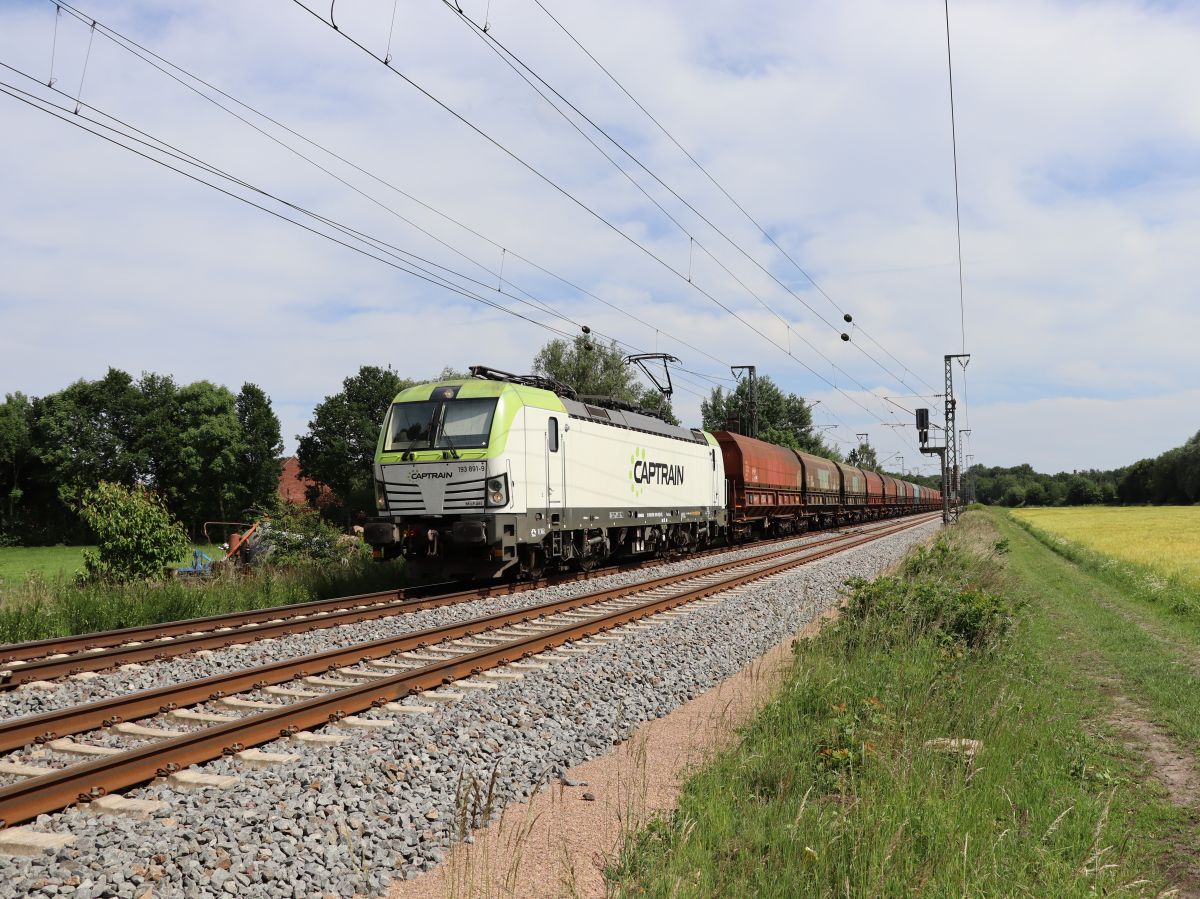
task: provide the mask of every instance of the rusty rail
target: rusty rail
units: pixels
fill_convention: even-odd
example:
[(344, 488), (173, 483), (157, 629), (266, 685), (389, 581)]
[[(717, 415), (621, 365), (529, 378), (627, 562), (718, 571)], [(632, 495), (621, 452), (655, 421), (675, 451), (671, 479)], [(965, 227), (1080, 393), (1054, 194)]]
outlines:
[[(736, 566), (744, 566), (845, 541), (857, 535), (828, 537), (821, 541), (679, 573), (514, 610), (478, 617), (467, 621), (351, 645), (177, 684), (115, 697), (45, 713), (0, 721), (0, 751), (11, 751), (34, 742), (43, 743), (61, 737), (146, 716), (256, 688), (279, 684), (294, 679), (397, 653), (419, 649), (447, 639), (456, 639), (562, 612), (698, 578)], [(889, 528), (867, 532), (873, 538), (904, 529), (895, 525)]]
[[(92, 761), (72, 765), (0, 789), (0, 827), (7, 826), (161, 776), (181, 768), (293, 734), (299, 730), (336, 722), (342, 718), (512, 661), (518, 658), (557, 647), (740, 585), (752, 582), (924, 523), (923, 517), (889, 528), (831, 540), (819, 547), (795, 547), (787, 552), (792, 558), (630, 607), (481, 650), (266, 711)], [(602, 591), (587, 602), (584, 596), (538, 607), (544, 615), (602, 601), (618, 591)], [(442, 639), (469, 635), (484, 619), (424, 633), (427, 640), (435, 633)], [(762, 557), (714, 565), (687, 575), (690, 580), (723, 568), (745, 568), (762, 561)], [(346, 649), (360, 658), (374, 658), (359, 646)], [(638, 592), (653, 588), (654, 581), (636, 586)], [(199, 683), (180, 685), (175, 693), (195, 687)], [(293, 677), (297, 672), (294, 666), (304, 660), (291, 660)], [(254, 675), (250, 672), (233, 673), (232, 677)]]
[[(38, 680), (51, 680), (76, 673), (100, 671), (122, 664), (156, 661), (198, 650), (225, 648), (233, 644), (379, 619), (499, 595), (507, 595), (565, 581), (584, 580), (623, 570), (635, 570), (653, 563), (643, 561), (630, 565), (614, 566), (556, 580), (484, 586), (423, 598), (408, 598), (402, 591), (394, 590), (148, 626), (0, 647), (1, 664), (21, 662), (0, 670), (0, 691)], [(886, 524), (857, 529), (859, 533), (895, 522), (895, 518)], [(726, 547), (713, 552), (727, 552)]]

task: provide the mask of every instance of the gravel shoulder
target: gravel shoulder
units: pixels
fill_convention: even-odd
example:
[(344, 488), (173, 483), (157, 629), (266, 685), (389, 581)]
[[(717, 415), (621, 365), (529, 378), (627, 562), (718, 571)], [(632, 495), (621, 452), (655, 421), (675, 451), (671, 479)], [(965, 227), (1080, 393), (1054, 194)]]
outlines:
[(547, 899), (564, 896), (602, 899), (606, 894), (603, 870), (619, 851), (623, 835), (675, 807), (681, 785), (691, 771), (728, 744), (738, 728), (771, 699), (790, 663), (794, 640), (810, 637), (837, 610), (832, 608), (722, 682), (659, 719), (645, 722), (611, 752), (568, 769), (564, 776), (526, 801), (508, 805), (497, 822), (472, 832), (473, 841), (456, 843), (442, 866), (413, 880), (393, 882), (388, 899), (431, 899), (456, 897)]

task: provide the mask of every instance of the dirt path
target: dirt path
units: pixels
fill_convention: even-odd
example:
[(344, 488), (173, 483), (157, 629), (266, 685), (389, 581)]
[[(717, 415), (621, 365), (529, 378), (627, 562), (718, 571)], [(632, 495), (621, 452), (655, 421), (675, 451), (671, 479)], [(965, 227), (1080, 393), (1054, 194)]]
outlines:
[[(1200, 810), (1200, 776), (1197, 772), (1197, 759), (1192, 753), (1182, 748), (1160, 727), (1148, 720), (1147, 712), (1126, 696), (1117, 693), (1111, 695), (1115, 713), (1110, 720), (1124, 739), (1127, 747), (1139, 753), (1146, 761), (1153, 777), (1163, 785), (1172, 804), (1191, 811), (1194, 817)], [(1200, 899), (1200, 861), (1195, 846), (1180, 837), (1166, 861), (1167, 870), (1175, 885), (1174, 895), (1188, 899)]]
[[(555, 785), (524, 803), (508, 805), (499, 821), (474, 832), (474, 844), (457, 843), (442, 866), (416, 880), (393, 883), (389, 899), (450, 899), (551, 899), (555, 897), (605, 897), (604, 869), (617, 853), (622, 834), (675, 805), (681, 783), (689, 771), (731, 740), (736, 727), (754, 714), (771, 697), (789, 663), (793, 638), (789, 638), (719, 685), (660, 719), (642, 724), (630, 739), (609, 753), (571, 769), (567, 779), (582, 782), (577, 786)], [(823, 618), (804, 627), (796, 636), (805, 638), (817, 632)]]
[(1117, 695), (1113, 697), (1116, 715), (1110, 720), (1125, 738), (1129, 747), (1138, 750), (1147, 760), (1155, 777), (1162, 783), (1172, 804), (1182, 807), (1200, 808), (1200, 777), (1197, 773), (1196, 757), (1175, 743), (1165, 731), (1147, 719), (1146, 712), (1125, 696)]

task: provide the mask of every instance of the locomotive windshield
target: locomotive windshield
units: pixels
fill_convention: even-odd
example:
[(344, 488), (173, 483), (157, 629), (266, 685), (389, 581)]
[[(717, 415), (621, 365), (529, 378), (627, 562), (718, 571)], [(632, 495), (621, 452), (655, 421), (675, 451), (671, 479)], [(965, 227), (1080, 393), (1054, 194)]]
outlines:
[(452, 399), (396, 403), (391, 407), (384, 452), (412, 451), (426, 449), (444, 449), (485, 448), (488, 443), (492, 421), (497, 403), (497, 398), (456, 398)]

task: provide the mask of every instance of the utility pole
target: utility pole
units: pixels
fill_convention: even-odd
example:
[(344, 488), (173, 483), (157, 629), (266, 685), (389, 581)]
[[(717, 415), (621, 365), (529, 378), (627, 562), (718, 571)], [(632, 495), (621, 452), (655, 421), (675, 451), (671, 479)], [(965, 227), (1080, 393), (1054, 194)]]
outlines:
[(731, 366), (731, 371), (736, 379), (739, 372), (746, 371), (748, 378), (748, 388), (746, 409), (748, 420), (748, 435), (754, 438), (758, 437), (757, 370), (755, 365), (746, 366)]
[(945, 443), (946, 488), (943, 492), (943, 507), (944, 519), (947, 523), (958, 518), (960, 502), (959, 489), (959, 476), (958, 437), (956, 429), (956, 402), (953, 391), (953, 359), (966, 359), (962, 364), (964, 369), (969, 362), (970, 354), (948, 354), (944, 356), (945, 372)]

